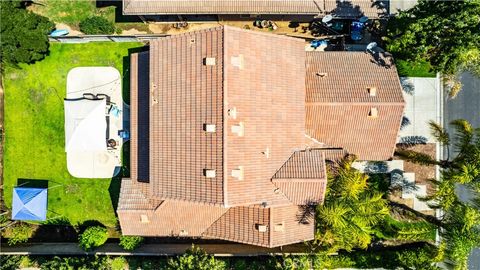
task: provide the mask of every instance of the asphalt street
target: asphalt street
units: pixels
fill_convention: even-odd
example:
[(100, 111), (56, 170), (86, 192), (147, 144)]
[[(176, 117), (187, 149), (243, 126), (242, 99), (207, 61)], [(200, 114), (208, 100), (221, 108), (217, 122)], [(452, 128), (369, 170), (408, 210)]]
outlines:
[[(450, 134), (454, 134), (454, 131), (448, 125), (448, 123), (456, 119), (464, 119), (470, 122), (474, 128), (480, 127), (480, 78), (474, 76), (470, 73), (462, 73), (460, 79), (463, 85), (462, 89), (455, 99), (448, 99), (445, 96), (444, 115), (445, 125)], [(480, 270), (480, 249), (476, 249), (472, 253), (469, 259), (469, 270)], [(465, 188), (461, 187), (457, 188), (459, 199), (466, 201), (472, 197)]]

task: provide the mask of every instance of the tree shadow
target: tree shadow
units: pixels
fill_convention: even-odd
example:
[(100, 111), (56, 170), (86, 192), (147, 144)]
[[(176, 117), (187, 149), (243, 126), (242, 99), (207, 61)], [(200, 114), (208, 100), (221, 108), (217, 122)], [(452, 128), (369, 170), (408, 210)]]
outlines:
[(298, 223), (308, 225), (306, 224), (310, 224), (315, 221), (314, 220), (316, 211), (316, 208), (318, 204), (319, 203), (311, 200), (306, 203), (306, 204), (298, 206), (299, 210), (299, 211), (296, 217)]
[(78, 234), (82, 234), (88, 227), (92, 227), (96, 226), (100, 227), (107, 228), (105, 225), (100, 222), (96, 220), (87, 220), (83, 222), (76, 226)]
[(376, 51), (372, 53), (369, 54), (372, 56), (372, 59), (370, 59), (370, 62), (387, 69), (388, 69), (395, 65), (394, 64), (393, 58), (391, 54), (384, 52)]
[(335, 16), (338, 17), (348, 18), (353, 17), (360, 17), (364, 16), (364, 12), (362, 11), (360, 6), (356, 5), (354, 5), (349, 1), (345, 1), (337, 0), (335, 9), (333, 9), (330, 13)]
[(77, 241), (78, 237), (78, 233), (74, 226), (72, 226), (69, 220), (65, 217), (58, 217), (49, 219), (37, 228), (32, 236), (32, 241), (37, 242), (73, 242)]

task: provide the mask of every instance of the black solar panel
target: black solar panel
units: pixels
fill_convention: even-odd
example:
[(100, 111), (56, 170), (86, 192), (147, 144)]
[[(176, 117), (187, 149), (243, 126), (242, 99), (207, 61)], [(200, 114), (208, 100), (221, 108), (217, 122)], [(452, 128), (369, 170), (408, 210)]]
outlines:
[(149, 55), (147, 51), (143, 53), (139, 53), (138, 60), (138, 102), (137, 106), (138, 110), (137, 128), (138, 140), (137, 155), (138, 165), (138, 169), (137, 173), (138, 177), (138, 181), (145, 182), (149, 182), (149, 99)]

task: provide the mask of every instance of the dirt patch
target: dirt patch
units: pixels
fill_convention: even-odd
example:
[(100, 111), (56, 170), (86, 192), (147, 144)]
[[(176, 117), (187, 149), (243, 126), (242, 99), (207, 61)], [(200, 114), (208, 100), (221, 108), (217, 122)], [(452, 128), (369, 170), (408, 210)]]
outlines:
[(145, 31), (140, 31), (134, 28), (130, 28), (132, 29), (124, 30), (123, 30), (121, 34), (124, 35), (133, 35), (142, 34), (146, 34), (149, 32)]
[(75, 36), (84, 34), (80, 31), (74, 29), (70, 26), (66, 24), (62, 23), (56, 23), (55, 27), (56, 27), (57, 31), (59, 29), (65, 29), (69, 31), (69, 34), (66, 36)]
[[(429, 194), (433, 191), (430, 182), (427, 180), (435, 178), (435, 170), (436, 172), (435, 166), (428, 166), (416, 164), (406, 161), (404, 163), (404, 172), (411, 172), (415, 173), (415, 180), (416, 184), (427, 185), (427, 191)], [(417, 145), (408, 149), (426, 154), (434, 158), (436, 157), (436, 145), (432, 143), (422, 145)]]

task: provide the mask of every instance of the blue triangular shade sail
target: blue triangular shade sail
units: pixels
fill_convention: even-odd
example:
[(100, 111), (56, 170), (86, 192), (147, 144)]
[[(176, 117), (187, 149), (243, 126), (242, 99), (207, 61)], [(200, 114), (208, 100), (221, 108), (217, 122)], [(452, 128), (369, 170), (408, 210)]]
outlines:
[(13, 189), (12, 218), (14, 220), (27, 220), (44, 221), (46, 220), (47, 204), (47, 189), (36, 188), (17, 187)]

